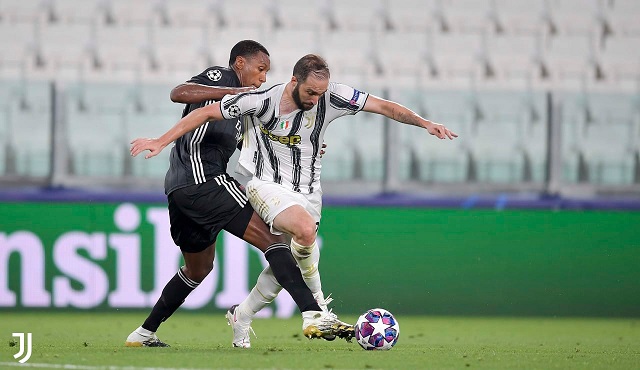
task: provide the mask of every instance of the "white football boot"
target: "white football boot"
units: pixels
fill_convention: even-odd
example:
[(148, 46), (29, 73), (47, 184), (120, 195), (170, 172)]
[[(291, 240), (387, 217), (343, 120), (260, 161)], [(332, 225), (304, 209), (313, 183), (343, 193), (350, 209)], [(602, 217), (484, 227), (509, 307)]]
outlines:
[(303, 326), (302, 324), (303, 333), (308, 339), (319, 338), (331, 341), (338, 337), (345, 339), (349, 342), (354, 335), (354, 327), (339, 320), (336, 315), (331, 312), (321, 311), (307, 311), (302, 313), (303, 319)]
[(242, 312), (237, 309), (239, 305), (234, 305), (229, 308), (226, 314), (227, 322), (232, 328), (233, 334), (233, 339), (232, 343), (233, 347), (242, 348), (251, 348), (250, 339), (250, 331), (257, 337), (250, 324), (250, 322), (245, 322), (248, 320), (242, 320)]
[(130, 334), (127, 338), (125, 342), (125, 346), (130, 347), (169, 347), (169, 345), (163, 342), (158, 339), (155, 333), (145, 329), (140, 326)]
[(354, 337), (355, 331), (353, 326), (339, 320), (336, 314), (332, 312), (332, 309), (329, 309), (328, 306), (333, 300), (330, 293), (327, 297), (324, 297), (323, 292), (321, 291), (314, 294), (314, 298), (315, 298), (322, 311), (328, 315), (334, 321), (335, 325), (331, 334), (326, 334), (322, 335), (322, 338), (328, 341), (332, 341), (335, 340), (336, 336), (349, 341)]

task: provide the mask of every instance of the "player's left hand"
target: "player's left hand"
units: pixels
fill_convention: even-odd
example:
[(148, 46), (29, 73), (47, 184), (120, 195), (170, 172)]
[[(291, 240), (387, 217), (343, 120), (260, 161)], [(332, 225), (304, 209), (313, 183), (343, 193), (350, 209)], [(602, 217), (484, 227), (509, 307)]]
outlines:
[(132, 141), (130, 151), (131, 155), (135, 157), (140, 153), (146, 150), (149, 150), (149, 153), (144, 158), (147, 159), (155, 156), (161, 152), (164, 146), (162, 146), (158, 139), (152, 138), (139, 138)]
[(444, 139), (448, 137), (450, 140), (454, 140), (452, 139), (459, 136), (453, 132), (444, 126), (444, 125), (432, 122), (430, 122), (430, 123), (427, 127), (428, 132), (432, 135), (434, 135), (440, 139)]

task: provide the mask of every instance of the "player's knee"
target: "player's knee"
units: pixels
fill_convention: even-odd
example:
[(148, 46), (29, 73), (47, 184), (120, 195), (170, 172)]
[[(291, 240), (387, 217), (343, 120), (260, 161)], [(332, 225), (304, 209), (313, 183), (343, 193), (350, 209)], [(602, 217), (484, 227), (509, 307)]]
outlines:
[(295, 243), (292, 243), (292, 246), (297, 254), (301, 256), (306, 256), (311, 254), (313, 250), (316, 246), (315, 241), (315, 233), (312, 237), (302, 238), (294, 238)]
[(310, 253), (311, 247), (314, 243), (316, 236), (316, 229), (314, 224), (301, 224), (298, 228), (297, 232), (294, 234), (294, 238), (299, 245), (306, 246), (302, 248), (308, 248)]
[(213, 263), (209, 264), (205, 264), (185, 269), (184, 274), (190, 279), (194, 281), (199, 283), (203, 281), (213, 269)]

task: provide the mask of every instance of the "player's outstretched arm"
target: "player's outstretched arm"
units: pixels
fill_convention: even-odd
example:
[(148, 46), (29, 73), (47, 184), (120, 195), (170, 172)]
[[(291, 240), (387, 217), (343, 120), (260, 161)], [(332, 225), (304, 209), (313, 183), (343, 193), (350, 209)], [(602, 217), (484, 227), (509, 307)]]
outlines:
[(144, 157), (147, 159), (157, 155), (168, 145), (183, 135), (194, 130), (203, 124), (209, 121), (213, 121), (222, 120), (223, 118), (220, 108), (220, 103), (218, 102), (194, 110), (184, 117), (175, 125), (159, 138), (139, 138), (132, 141), (130, 151), (131, 155), (135, 156), (148, 149), (149, 153)]
[(423, 118), (416, 113), (398, 103), (380, 98), (370, 94), (362, 110), (365, 111), (380, 114), (399, 122), (427, 129), (429, 133), (441, 139), (447, 138), (452, 139), (459, 136), (441, 124), (436, 123)]
[(226, 95), (232, 95), (255, 90), (255, 87), (231, 87), (211, 86), (188, 82), (187, 83), (183, 83), (173, 88), (170, 94), (171, 100), (176, 103), (191, 104), (195, 104), (210, 100), (221, 100)]

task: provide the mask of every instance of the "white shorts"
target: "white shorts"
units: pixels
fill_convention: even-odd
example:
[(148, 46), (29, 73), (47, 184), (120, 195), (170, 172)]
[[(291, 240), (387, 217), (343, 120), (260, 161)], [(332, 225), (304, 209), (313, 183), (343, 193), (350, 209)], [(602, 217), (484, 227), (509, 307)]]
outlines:
[(279, 184), (254, 178), (247, 183), (246, 190), (249, 201), (256, 212), (265, 222), (270, 227), (272, 234), (278, 235), (283, 233), (273, 227), (273, 223), (276, 216), (288, 208), (294, 205), (300, 205), (313, 217), (316, 223), (320, 223), (322, 203), (322, 191), (319, 189), (310, 194), (304, 194), (295, 192)]

